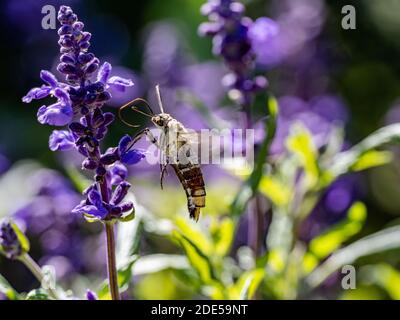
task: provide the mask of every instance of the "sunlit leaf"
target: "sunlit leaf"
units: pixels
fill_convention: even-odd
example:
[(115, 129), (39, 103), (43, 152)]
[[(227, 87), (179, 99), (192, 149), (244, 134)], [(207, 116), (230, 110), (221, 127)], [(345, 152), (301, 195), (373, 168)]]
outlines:
[(29, 292), (26, 297), (26, 300), (50, 300), (50, 299), (47, 293), (44, 289), (40, 288), (39, 289), (35, 289)]
[(118, 221), (123, 222), (128, 222), (134, 219), (135, 217), (135, 209), (132, 210), (132, 211), (125, 213), (119, 218), (118, 217)]
[(297, 158), (300, 163), (303, 167), (306, 175), (307, 187), (313, 187), (317, 183), (319, 174), (319, 169), (317, 161), (318, 155), (317, 150), (313, 142), (312, 135), (304, 126), (299, 124), (295, 124), (291, 129), (291, 132), (289, 136), (286, 141), (286, 145), (289, 151), (293, 153)]
[(25, 235), (14, 222), (10, 222), (12, 228), (17, 236), (17, 237), (22, 249), (22, 252), (25, 253), (29, 252), (30, 248), (30, 244), (28, 239)]
[(118, 225), (117, 234), (117, 246), (116, 250), (117, 268), (119, 270), (126, 269), (130, 264), (137, 259), (137, 255), (139, 246), (139, 243), (143, 228), (141, 220), (138, 216), (137, 218), (130, 221), (125, 222), (116, 224)]
[[(332, 162), (332, 166), (328, 169), (331, 173), (333, 179), (349, 171), (365, 153), (389, 143), (400, 143), (400, 124), (394, 124), (382, 128), (376, 131), (354, 146), (348, 150), (340, 153), (335, 156)], [(371, 158), (371, 155), (366, 157), (368, 161), (372, 161), (368, 157)]]
[(229, 298), (236, 300), (238, 299), (243, 300), (247, 300), (252, 299), (264, 276), (264, 269), (259, 268), (249, 271), (243, 273), (234, 285), (230, 288), (229, 293)]
[(5, 278), (0, 274), (0, 293), (1, 293), (7, 297), (7, 299), (12, 300), (13, 300), (17, 299), (18, 295), (18, 294)]
[(277, 206), (284, 206), (288, 205), (292, 197), (292, 193), (290, 189), (276, 178), (271, 176), (263, 176), (260, 182), (259, 189), (262, 193), (266, 196)]
[(210, 285), (202, 287), (202, 292), (204, 295), (209, 297), (214, 300), (222, 300), (226, 299), (226, 294), (225, 296), (224, 291), (221, 285), (217, 284), (213, 285)]
[(400, 226), (394, 226), (380, 231), (363, 238), (343, 248), (338, 250), (334, 253), (324, 262), (311, 273), (306, 279), (307, 285), (311, 288), (317, 287), (320, 284), (332, 273), (344, 265), (351, 264), (359, 258), (392, 249), (400, 248)]
[(189, 222), (189, 220), (179, 216), (175, 220), (175, 224), (179, 229), (180, 233), (192, 242), (193, 242), (196, 247), (205, 254), (208, 255), (212, 254), (213, 246), (211, 241), (204, 233), (200, 231), (197, 225)]
[(214, 278), (213, 271), (211, 264), (208, 258), (195, 243), (183, 235), (176, 231), (173, 231), (172, 235), (174, 239), (176, 239), (184, 250), (189, 261), (192, 266), (197, 272), (199, 276), (204, 283), (212, 283)]
[(277, 273), (283, 271), (283, 270), (285, 266), (285, 259), (281, 251), (277, 249), (274, 249), (270, 251), (268, 255), (267, 265), (270, 270), (272, 270)]
[(388, 163), (392, 160), (392, 156), (391, 152), (387, 151), (382, 151), (370, 150), (361, 155), (350, 168), (353, 171), (359, 171), (378, 166), (383, 165)]
[(254, 169), (248, 179), (246, 180), (236, 196), (231, 206), (231, 215), (240, 215), (244, 210), (246, 206), (248, 201), (252, 198), (254, 194), (257, 190), (262, 176), (263, 175), (266, 159), (268, 155), (270, 146), (272, 142), (275, 135), (277, 123), (277, 119), (279, 111), (279, 106), (277, 100), (271, 96), (267, 102), (267, 107), (269, 116), (265, 124), (265, 129), (266, 135), (260, 147), (260, 149), (255, 160), (255, 164)]
[(364, 204), (360, 202), (355, 202), (351, 207), (348, 212), (347, 217), (343, 220), (336, 224), (328, 230), (323, 233), (312, 240), (309, 245), (309, 249), (314, 255), (320, 259), (322, 259), (326, 257), (352, 236), (358, 233), (361, 229), (365, 220), (367, 215), (366, 208)]
[(212, 236), (214, 240), (214, 252), (217, 256), (221, 257), (225, 256), (228, 252), (231, 246), (233, 240), (234, 232), (234, 227), (235, 229), (234, 222), (228, 218), (224, 218), (224, 219), (212, 225), (210, 229), (211, 229)]
[(168, 269), (174, 269), (178, 270), (191, 268), (186, 257), (182, 255), (170, 254), (152, 254), (150, 255), (142, 256), (134, 264), (132, 269), (133, 275), (141, 275), (149, 273), (153, 273), (161, 271)]
[(400, 300), (400, 271), (388, 264), (383, 263), (376, 265), (371, 265), (363, 267), (360, 272), (360, 278), (364, 279), (366, 283), (371, 283), (376, 284), (385, 290), (393, 300)]

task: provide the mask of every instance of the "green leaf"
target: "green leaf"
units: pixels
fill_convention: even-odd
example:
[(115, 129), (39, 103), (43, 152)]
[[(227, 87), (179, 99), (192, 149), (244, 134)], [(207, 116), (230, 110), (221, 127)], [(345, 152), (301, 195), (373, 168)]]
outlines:
[(302, 166), (306, 175), (306, 187), (311, 188), (315, 186), (318, 181), (319, 173), (319, 168), (317, 160), (318, 158), (318, 153), (313, 141), (311, 133), (309, 132), (307, 128), (300, 124), (296, 124), (291, 128), (291, 132), (289, 136), (286, 141), (286, 145), (287, 149), (295, 155)]
[(184, 250), (189, 261), (193, 268), (195, 269), (203, 283), (208, 284), (212, 284), (215, 278), (213, 274), (213, 270), (210, 262), (208, 258), (195, 243), (186, 237), (182, 234), (176, 231), (172, 231), (172, 237), (178, 241), (178, 242)]
[(30, 249), (30, 244), (28, 239), (25, 235), (14, 222), (10, 222), (11, 226), (16, 234), (22, 249), (22, 253), (28, 253)]
[(44, 289), (40, 288), (39, 289), (35, 289), (29, 292), (26, 297), (26, 300), (50, 300), (50, 299), (47, 293)]
[[(400, 141), (400, 124), (394, 124), (382, 128), (373, 133), (367, 137), (359, 143), (348, 150), (340, 153), (335, 157), (329, 170), (333, 179), (351, 170), (351, 169), (358, 161), (364, 154), (372, 150), (383, 146), (390, 143), (394, 143), (398, 144)], [(371, 154), (367, 158), (367, 163), (371, 161)], [(382, 154), (379, 158), (382, 162)], [(374, 157), (375, 157), (374, 161), (376, 161), (376, 153)], [(331, 181), (326, 181), (328, 185)], [(387, 156), (385, 158), (384, 160), (387, 160)], [(365, 161), (363, 165), (365, 166)]]
[(351, 207), (346, 218), (340, 222), (336, 224), (331, 228), (325, 232), (315, 238), (311, 241), (309, 245), (309, 249), (314, 255), (320, 259), (322, 259), (326, 257), (339, 247), (343, 243), (347, 240), (352, 236), (358, 233), (361, 229), (365, 221), (367, 215), (366, 208), (364, 204), (360, 202), (355, 202)]
[(234, 227), (235, 229), (234, 222), (229, 218), (224, 218), (224, 219), (215, 224), (211, 226), (212, 236), (214, 240), (214, 254), (220, 257), (223, 257), (228, 254), (228, 252), (231, 247), (234, 235)]
[(135, 210), (134, 208), (129, 212), (127, 212), (123, 214), (119, 219), (118, 217), (118, 221), (123, 222), (128, 222), (134, 219), (135, 217)]
[(229, 298), (235, 300), (247, 300), (252, 299), (263, 278), (264, 278), (265, 272), (263, 268), (259, 268), (243, 273), (237, 281), (229, 290)]
[(383, 165), (389, 163), (392, 159), (392, 153), (388, 151), (382, 151), (370, 150), (361, 155), (350, 168), (351, 171), (359, 171), (378, 166)]
[(400, 300), (400, 272), (387, 263), (381, 263), (383, 264), (365, 266), (361, 269), (360, 276), (363, 280), (364, 278), (367, 283), (372, 283), (376, 284), (385, 290), (393, 300)]
[(138, 217), (130, 221), (116, 224), (118, 225), (117, 234), (117, 246), (116, 250), (117, 268), (118, 270), (125, 269), (130, 265), (131, 265), (132, 261), (137, 259), (138, 250), (139, 248), (140, 238), (143, 230), (143, 226), (140, 217)]
[(91, 181), (84, 176), (85, 175), (82, 175), (81, 171), (77, 170), (77, 168), (71, 165), (67, 165), (65, 168), (67, 174), (73, 184), (78, 191), (82, 193), (85, 189), (90, 186), (91, 182)]
[(167, 254), (150, 254), (152, 255), (143, 256), (138, 259), (133, 266), (132, 271), (134, 276), (141, 275), (150, 273), (154, 273), (162, 271), (169, 269), (178, 270), (185, 270), (191, 268), (185, 255)]
[(290, 202), (292, 198), (292, 191), (284, 184), (275, 177), (269, 176), (263, 176), (260, 182), (259, 189), (260, 191), (272, 201), (275, 206), (282, 207), (287, 206)]
[(4, 294), (9, 300), (14, 300), (18, 299), (18, 294), (5, 278), (0, 274), (0, 293)]
[(333, 254), (311, 273), (306, 279), (306, 283), (311, 289), (316, 287), (320, 284), (335, 271), (344, 265), (351, 264), (359, 258), (392, 249), (400, 248), (400, 226), (396, 226), (387, 228), (363, 238), (337, 251)]
[(277, 121), (279, 110), (279, 106), (277, 100), (271, 96), (268, 100), (267, 105), (269, 116), (265, 124), (265, 131), (267, 133), (263, 141), (258, 154), (255, 161), (255, 165), (254, 169), (251, 174), (242, 186), (231, 205), (231, 215), (240, 215), (244, 210), (248, 202), (253, 196), (257, 190), (262, 176), (263, 175), (266, 159), (268, 155), (270, 146), (272, 142), (276, 132)]
[(213, 252), (213, 244), (209, 238), (198, 228), (198, 226), (192, 223), (189, 223), (189, 220), (179, 216), (175, 220), (175, 224), (179, 229), (180, 233), (192, 242), (193, 242), (196, 247), (206, 255), (211, 255)]

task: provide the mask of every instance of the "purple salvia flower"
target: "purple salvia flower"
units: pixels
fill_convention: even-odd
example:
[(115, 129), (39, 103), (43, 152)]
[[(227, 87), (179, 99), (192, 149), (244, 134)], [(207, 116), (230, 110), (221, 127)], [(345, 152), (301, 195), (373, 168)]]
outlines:
[(122, 137), (119, 143), (118, 148), (118, 153), (120, 157), (120, 161), (124, 164), (128, 165), (132, 165), (137, 163), (145, 157), (145, 153), (144, 150), (135, 149), (131, 149), (130, 150), (129, 145), (132, 141), (131, 137), (127, 135), (123, 136), (125, 137)]
[(50, 150), (55, 151), (59, 150), (63, 151), (72, 149), (75, 145), (75, 140), (73, 135), (71, 131), (63, 130), (54, 130), (50, 136), (49, 141), (49, 146)]
[(10, 222), (6, 221), (4, 221), (0, 226), (0, 247), (7, 258), (11, 259), (15, 259), (21, 255), (23, 251), (23, 250), (17, 235)]
[(112, 166), (110, 168), (110, 172), (109, 170), (110, 176), (110, 184), (114, 186), (119, 184), (124, 180), (125, 180), (128, 174), (128, 170), (126, 166), (119, 162), (117, 162)]
[[(67, 150), (74, 147), (85, 157), (81, 168), (93, 171), (95, 183), (85, 193), (86, 199), (76, 206), (72, 211), (93, 219), (106, 220), (122, 217), (124, 213), (133, 209), (133, 203), (122, 203), (128, 183), (124, 181), (128, 174), (116, 174), (112, 172), (116, 167), (117, 161), (131, 166), (144, 158), (144, 152), (136, 149), (121, 148), (121, 142), (117, 148), (111, 148), (103, 155), (100, 149), (100, 143), (108, 132), (108, 128), (115, 118), (112, 113), (103, 112), (102, 107), (112, 97), (108, 89), (114, 89), (121, 92), (134, 84), (131, 80), (111, 75), (112, 67), (107, 61), (101, 64), (99, 59), (89, 51), (91, 34), (84, 30), (84, 25), (68, 6), (61, 6), (58, 15), (58, 19), (61, 24), (58, 33), (60, 37), (59, 42), (61, 55), (57, 70), (65, 76), (65, 82), (59, 81), (50, 71), (42, 71), (40, 77), (45, 84), (41, 87), (32, 89), (23, 97), (23, 101), (28, 103), (35, 99), (41, 99), (50, 95), (58, 99), (55, 103), (48, 106), (42, 106), (38, 112), (38, 121), (43, 124), (58, 126), (68, 125), (68, 130), (55, 130), (51, 135), (49, 141), (50, 150)], [(118, 195), (113, 196), (112, 186), (121, 185), (118, 189)], [(112, 195), (114, 200), (110, 203)], [(122, 140), (128, 139), (124, 136)]]
[(223, 79), (223, 84), (227, 87), (230, 98), (244, 107), (250, 107), (255, 92), (267, 86), (267, 80), (264, 76), (253, 77), (254, 63), (255, 56), (249, 34), (249, 30), (252, 25), (251, 19), (243, 16), (244, 11), (244, 7), (241, 3), (229, 0), (209, 0), (201, 9), (202, 14), (208, 16), (210, 21), (200, 25), (199, 29), (199, 33), (204, 36), (213, 36), (213, 53), (223, 58), (225, 63), (230, 71)]

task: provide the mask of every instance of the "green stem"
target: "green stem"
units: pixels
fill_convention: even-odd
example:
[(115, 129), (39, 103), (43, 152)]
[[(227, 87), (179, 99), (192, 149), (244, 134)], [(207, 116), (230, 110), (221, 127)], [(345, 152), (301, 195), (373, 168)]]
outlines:
[[(38, 281), (42, 284), (43, 282), (44, 276), (40, 267), (32, 258), (28, 253), (22, 255), (19, 259), (30, 271)], [(60, 299), (57, 293), (54, 289), (49, 286), (47, 286), (46, 290), (48, 291), (49, 297), (50, 295), (53, 299), (60, 300)]]
[(118, 286), (118, 278), (116, 264), (115, 246), (114, 225), (112, 222), (106, 222), (105, 225), (106, 230), (107, 246), (107, 263), (108, 269), (109, 285), (109, 289), (111, 294), (112, 300), (120, 300), (120, 296)]

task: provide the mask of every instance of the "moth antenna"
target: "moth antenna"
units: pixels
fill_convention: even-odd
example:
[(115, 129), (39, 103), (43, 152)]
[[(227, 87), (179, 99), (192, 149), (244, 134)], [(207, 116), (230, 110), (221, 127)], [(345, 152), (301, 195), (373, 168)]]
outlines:
[(161, 96), (159, 84), (158, 84), (155, 86), (156, 90), (156, 94), (158, 102), (159, 107), (161, 111), (161, 113), (165, 113), (163, 107)]
[[(119, 118), (126, 126), (137, 128), (135, 127), (140, 127), (140, 125), (133, 125), (127, 121), (123, 119), (122, 112), (123, 110), (129, 107), (131, 107), (132, 110), (144, 115), (148, 117), (152, 117), (154, 114), (153, 110), (151, 108), (146, 100), (139, 98), (138, 98), (131, 101), (119, 108), (118, 113)], [(143, 102), (146, 106), (150, 113), (147, 113), (140, 110), (135, 104), (137, 102)]]

